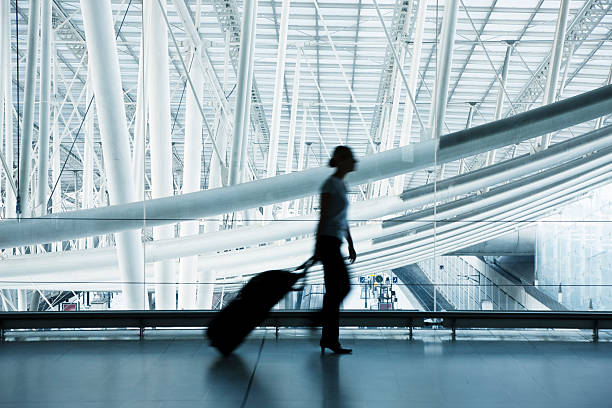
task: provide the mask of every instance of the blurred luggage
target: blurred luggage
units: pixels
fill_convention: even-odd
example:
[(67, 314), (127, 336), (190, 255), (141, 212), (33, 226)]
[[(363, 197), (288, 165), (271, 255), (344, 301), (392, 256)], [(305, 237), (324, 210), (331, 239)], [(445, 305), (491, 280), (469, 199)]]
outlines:
[(207, 331), (207, 335), (213, 347), (217, 348), (222, 354), (229, 355), (234, 349), (238, 347), (250, 332), (264, 321), (270, 310), (275, 305), (289, 292), (293, 290), (301, 290), (302, 288), (295, 289), (294, 286), (299, 279), (304, 278), (308, 270), (315, 262), (314, 258), (310, 258), (307, 262), (292, 270), (272, 270), (261, 273), (250, 279), (243, 287), (235, 298), (224, 308), (218, 314), (210, 323)]

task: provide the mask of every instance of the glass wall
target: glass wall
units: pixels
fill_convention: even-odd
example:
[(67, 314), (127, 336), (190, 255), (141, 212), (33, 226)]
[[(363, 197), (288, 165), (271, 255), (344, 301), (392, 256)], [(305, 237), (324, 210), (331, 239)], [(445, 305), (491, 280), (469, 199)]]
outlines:
[[(244, 1), (98, 1), (83, 9), (79, 0), (59, 0), (33, 11), (26, 2), (4, 2), (0, 8), (0, 131), (0, 195), (2, 202), (0, 229), (0, 306), (3, 311), (146, 310), (217, 310), (228, 304), (248, 280), (265, 270), (292, 270), (312, 256), (321, 206), (321, 186), (335, 170), (328, 165), (336, 145), (349, 145), (359, 163), (345, 178), (349, 222), (358, 260), (348, 266), (352, 289), (341, 307), (364, 310), (611, 310), (610, 206), (608, 132), (610, 109), (602, 95), (580, 96), (610, 83), (610, 50), (597, 44), (612, 16), (572, 6), (566, 35), (556, 32), (557, 9), (526, 0), (489, 4), (475, 1), (405, 1), (293, 3), (282, 19), (283, 1), (262, 2), (252, 11)], [(301, 291), (291, 292), (276, 307), (280, 309), (319, 309), (325, 292), (322, 265), (311, 267)], [(558, 36), (568, 39), (566, 48), (552, 49)], [(569, 100), (561, 116), (550, 104)]]
[(611, 217), (612, 189), (608, 186), (595, 190), (583, 199), (558, 210), (556, 214), (542, 220), (537, 226), (536, 273), (539, 288), (571, 310), (593, 310), (602, 311), (612, 309), (612, 252), (610, 246), (612, 235)]

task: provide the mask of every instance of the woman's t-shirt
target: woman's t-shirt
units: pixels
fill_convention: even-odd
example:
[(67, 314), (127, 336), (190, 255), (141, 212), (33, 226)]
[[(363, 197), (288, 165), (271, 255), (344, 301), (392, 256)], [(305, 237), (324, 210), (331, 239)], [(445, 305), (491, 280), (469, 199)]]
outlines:
[(321, 193), (329, 193), (329, 206), (326, 218), (321, 217), (318, 231), (320, 235), (336, 237), (342, 241), (346, 236), (348, 229), (347, 214), (348, 206), (347, 191), (344, 182), (340, 179), (331, 175), (324, 183), (321, 188)]

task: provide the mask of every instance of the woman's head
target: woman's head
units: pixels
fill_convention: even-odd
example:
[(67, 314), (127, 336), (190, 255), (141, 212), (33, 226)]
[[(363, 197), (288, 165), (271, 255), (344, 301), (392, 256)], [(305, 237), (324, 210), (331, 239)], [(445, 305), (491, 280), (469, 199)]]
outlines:
[(334, 150), (333, 154), (329, 162), (329, 166), (337, 168), (339, 171), (348, 172), (353, 171), (357, 162), (354, 157), (352, 151), (349, 147), (345, 146), (337, 146)]

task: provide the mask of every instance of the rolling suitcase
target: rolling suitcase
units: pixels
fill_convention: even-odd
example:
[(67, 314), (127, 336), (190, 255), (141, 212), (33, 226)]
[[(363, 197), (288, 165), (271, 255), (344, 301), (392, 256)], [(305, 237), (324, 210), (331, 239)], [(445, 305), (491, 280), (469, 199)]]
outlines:
[(266, 318), (271, 308), (283, 298), (289, 291), (294, 290), (294, 286), (297, 281), (305, 276), (308, 270), (315, 262), (314, 258), (311, 258), (293, 271), (285, 270), (272, 270), (263, 272), (252, 278), (246, 283), (235, 298), (210, 322), (207, 333), (211, 346), (216, 347), (223, 355), (228, 355), (241, 344), (245, 337)]

